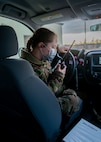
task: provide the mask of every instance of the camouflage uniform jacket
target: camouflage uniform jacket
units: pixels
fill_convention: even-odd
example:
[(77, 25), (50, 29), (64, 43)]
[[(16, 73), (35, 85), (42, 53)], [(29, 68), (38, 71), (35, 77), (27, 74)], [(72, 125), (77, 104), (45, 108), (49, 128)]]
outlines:
[(51, 66), (49, 62), (47, 61), (41, 61), (35, 57), (30, 53), (28, 51), (26, 48), (23, 48), (21, 51), (21, 58), (28, 60), (31, 64), (37, 76), (47, 84), (52, 91), (56, 94), (57, 92), (61, 92), (62, 89), (63, 92), (61, 97), (57, 97), (57, 101), (58, 100), (63, 114), (69, 117), (70, 117), (72, 113), (79, 110), (78, 104), (79, 104), (80, 99), (77, 95), (75, 91), (71, 89), (68, 89), (63, 91), (63, 83), (64, 75), (59, 72), (56, 71), (52, 72), (51, 71)]
[(58, 92), (62, 92), (60, 91), (64, 89), (62, 87), (64, 76), (63, 74), (57, 71), (51, 72), (51, 66), (49, 62), (47, 61), (42, 61), (33, 56), (30, 52), (28, 52), (27, 48), (23, 48), (21, 51), (21, 58), (28, 60), (31, 64), (37, 76), (39, 76), (39, 78), (45, 82), (52, 91), (56, 94)]

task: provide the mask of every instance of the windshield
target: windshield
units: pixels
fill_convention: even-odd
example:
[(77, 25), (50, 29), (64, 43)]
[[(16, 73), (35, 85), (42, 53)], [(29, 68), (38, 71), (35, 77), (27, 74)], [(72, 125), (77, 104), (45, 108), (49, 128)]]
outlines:
[[(73, 44), (72, 43), (74, 39), (75, 41), (73, 48), (80, 48), (80, 49), (84, 48), (89, 50), (90, 49), (97, 49), (101, 48), (101, 31), (90, 31), (90, 26), (98, 23), (101, 23), (101, 19), (91, 20), (83, 21), (85, 20), (76, 19), (78, 20), (67, 21), (63, 23), (58, 24), (56, 24), (62, 28), (62, 44), (67, 45)], [(54, 25), (54, 23), (52, 28), (52, 24), (49, 25), (47, 25), (45, 26), (50, 28), (51, 25), (51, 29), (52, 29), (56, 31), (57, 32), (55, 28), (53, 29)]]

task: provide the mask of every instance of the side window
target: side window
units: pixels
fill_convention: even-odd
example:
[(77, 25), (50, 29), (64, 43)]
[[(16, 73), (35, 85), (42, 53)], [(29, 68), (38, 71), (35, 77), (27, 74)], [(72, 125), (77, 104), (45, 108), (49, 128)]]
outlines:
[[(29, 39), (30, 35), (31, 37), (33, 33), (32, 32), (28, 27), (21, 23), (14, 20), (3, 17), (0, 17), (0, 25), (7, 25), (13, 27), (16, 32), (18, 40), (18, 44), (19, 48), (18, 52), (20, 49), (20, 48), (25, 47), (28, 39)], [(19, 58), (19, 53), (18, 53), (15, 57)]]

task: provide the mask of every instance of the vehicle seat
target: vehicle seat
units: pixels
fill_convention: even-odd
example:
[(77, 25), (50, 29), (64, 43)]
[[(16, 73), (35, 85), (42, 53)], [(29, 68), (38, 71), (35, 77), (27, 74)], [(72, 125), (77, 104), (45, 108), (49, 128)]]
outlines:
[(12, 56), (16, 55), (18, 51), (18, 43), (16, 34), (13, 28), (8, 26), (0, 26), (0, 80), (0, 124), (1, 134), (0, 141), (2, 141), (1, 139), (9, 141), (9, 140), (12, 141), (37, 142), (41, 141), (46, 142), (55, 142), (61, 130), (60, 128), (61, 124), (62, 115), (61, 114), (61, 110), (58, 102), (55, 96), (43, 81), (42, 81), (35, 75), (32, 67), (29, 62), (23, 59), (17, 59)]

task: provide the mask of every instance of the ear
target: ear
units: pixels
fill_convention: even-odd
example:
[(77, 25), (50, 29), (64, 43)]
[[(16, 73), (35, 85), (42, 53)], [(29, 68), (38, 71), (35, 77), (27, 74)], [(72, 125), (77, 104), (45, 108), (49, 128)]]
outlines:
[(31, 45), (30, 50), (32, 53), (33, 51), (33, 49)]
[(45, 46), (43, 42), (39, 42), (38, 45), (39, 48), (44, 48)]

